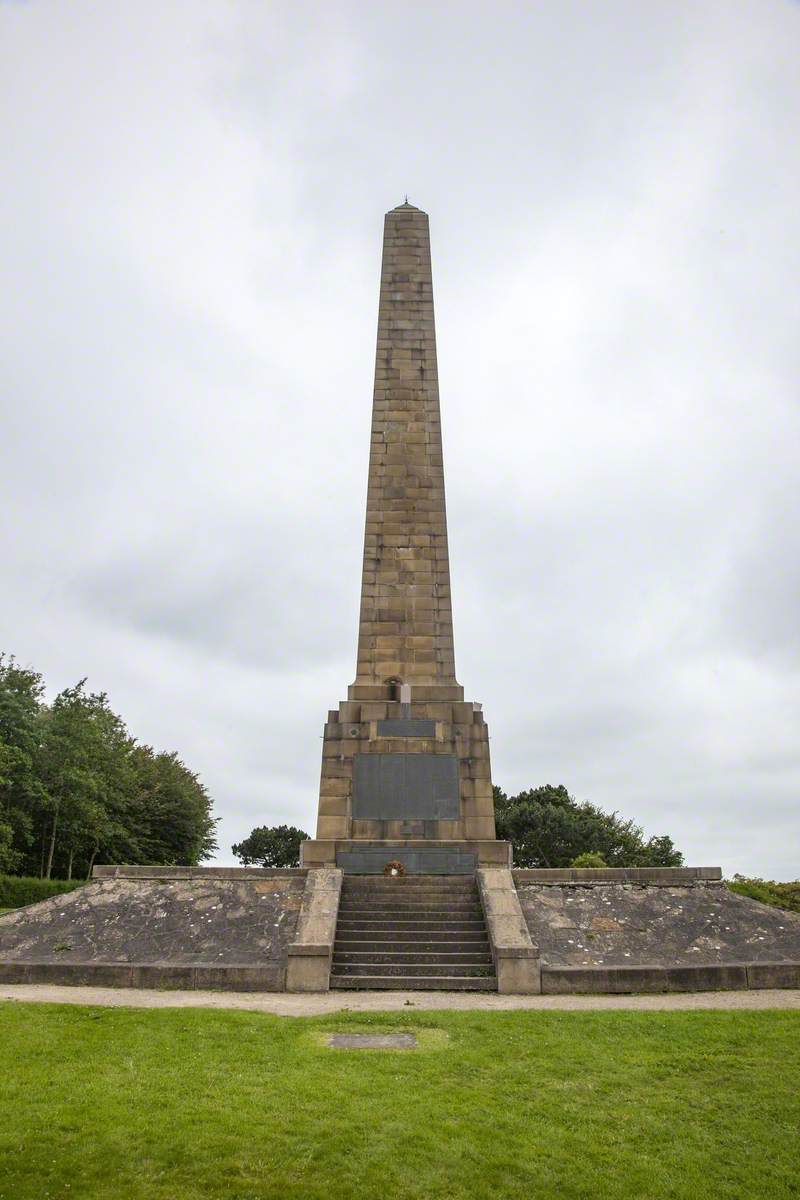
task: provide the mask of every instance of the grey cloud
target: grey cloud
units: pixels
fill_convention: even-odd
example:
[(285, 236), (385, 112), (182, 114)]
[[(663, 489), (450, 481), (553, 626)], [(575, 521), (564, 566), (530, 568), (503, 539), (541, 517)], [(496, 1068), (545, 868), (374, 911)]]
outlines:
[(404, 195), (431, 213), (458, 669), (469, 695), (482, 701), (491, 728), (494, 778), (510, 791), (549, 780), (676, 838), (691, 860), (775, 876), (795, 876), (800, 781), (797, 601), (798, 291), (798, 6), (775, 0), (585, 4), (250, 6), (0, 6), (0, 148), (3, 287), (0, 291), (3, 521), (0, 643), (43, 671), (54, 688), (88, 673), (145, 741), (177, 749), (213, 790), (224, 850), (258, 822), (314, 823), (321, 723), (353, 678), (382, 213)]

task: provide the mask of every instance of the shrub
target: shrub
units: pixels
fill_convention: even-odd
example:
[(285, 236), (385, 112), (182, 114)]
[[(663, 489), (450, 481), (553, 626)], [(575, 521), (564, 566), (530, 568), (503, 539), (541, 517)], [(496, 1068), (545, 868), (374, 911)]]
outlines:
[(602, 868), (608, 866), (600, 852), (588, 851), (580, 854), (571, 861), (570, 866), (578, 868)]
[(729, 889), (738, 894), (789, 911), (800, 912), (800, 881), (782, 883), (754, 878), (749, 878), (736, 874), (733, 880), (726, 883)]
[(69, 892), (85, 884), (85, 880), (64, 880), (0, 875), (0, 908), (16, 908), (46, 899), (52, 896)]

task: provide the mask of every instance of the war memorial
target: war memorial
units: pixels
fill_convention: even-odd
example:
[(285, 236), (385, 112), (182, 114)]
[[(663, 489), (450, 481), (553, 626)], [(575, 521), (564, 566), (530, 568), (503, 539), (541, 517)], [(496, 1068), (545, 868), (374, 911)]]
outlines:
[(730, 893), (717, 867), (522, 870), (513, 868), (510, 844), (495, 838), (488, 727), (480, 704), (468, 700), (456, 679), (428, 215), (406, 202), (385, 216), (356, 675), (325, 723), (316, 837), (303, 844), (299, 869), (95, 866), (88, 886), (0, 917), (0, 981), (314, 992), (335, 988), (499, 991), (504, 993), (651, 992), (800, 986), (800, 917)]

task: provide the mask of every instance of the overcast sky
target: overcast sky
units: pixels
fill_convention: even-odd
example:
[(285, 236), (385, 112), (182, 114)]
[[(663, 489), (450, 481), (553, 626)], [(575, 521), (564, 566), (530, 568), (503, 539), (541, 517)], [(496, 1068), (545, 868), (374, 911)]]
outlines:
[(253, 825), (289, 822), (314, 833), (323, 720), (353, 680), (383, 212), (408, 198), (431, 215), (458, 678), (490, 724), (494, 780), (510, 792), (550, 782), (674, 838), (690, 863), (786, 879), (800, 875), (800, 409), (800, 5), (789, 0), (543, 0), (536, 3), (317, 3), (0, 0), (0, 140), (2, 471), (0, 646), (44, 673), (53, 692), (87, 675), (141, 740), (178, 753), (209, 787), (220, 820), (220, 863)]

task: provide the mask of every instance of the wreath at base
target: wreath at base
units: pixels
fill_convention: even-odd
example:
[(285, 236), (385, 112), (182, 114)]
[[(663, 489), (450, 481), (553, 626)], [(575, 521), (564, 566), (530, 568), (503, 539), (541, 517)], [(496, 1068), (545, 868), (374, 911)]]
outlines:
[(405, 875), (405, 867), (399, 860), (390, 860), (385, 865), (383, 869), (384, 876), (401, 876)]

